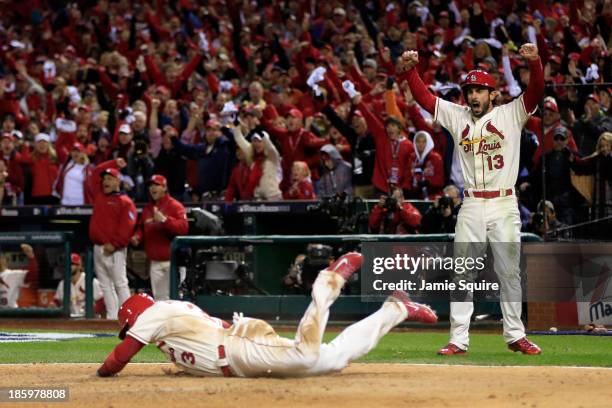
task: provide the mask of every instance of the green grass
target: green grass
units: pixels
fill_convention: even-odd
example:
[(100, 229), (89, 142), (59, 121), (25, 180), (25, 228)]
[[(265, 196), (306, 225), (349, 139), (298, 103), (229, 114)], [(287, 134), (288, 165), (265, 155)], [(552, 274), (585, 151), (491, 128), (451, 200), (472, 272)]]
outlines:
[[(526, 356), (508, 351), (500, 334), (472, 334), (470, 351), (468, 355), (451, 358), (439, 357), (434, 352), (448, 341), (448, 333), (423, 333), (391, 333), (384, 337), (376, 349), (364, 358), (360, 362), (377, 363), (430, 363), (492, 365), (543, 365), (612, 367), (612, 339), (608, 337), (584, 336), (529, 336), (544, 350), (541, 356)], [(94, 363), (102, 362), (108, 354), (119, 341), (116, 337), (80, 339), (52, 342), (8, 343), (0, 343), (0, 363), (67, 363), (71, 362)], [(168, 362), (155, 346), (148, 345), (134, 358), (133, 362)], [(333, 339), (337, 333), (332, 333), (325, 336), (326, 341)], [(35, 330), (0, 330), (12, 332), (18, 331), (23, 332)], [(293, 337), (293, 332), (281, 334)]]

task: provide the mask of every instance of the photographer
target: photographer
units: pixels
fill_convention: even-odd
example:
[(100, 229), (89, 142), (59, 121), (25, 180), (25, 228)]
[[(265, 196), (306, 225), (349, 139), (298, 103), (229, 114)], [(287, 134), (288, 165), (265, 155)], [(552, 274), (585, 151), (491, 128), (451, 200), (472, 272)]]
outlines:
[(409, 203), (404, 202), (403, 191), (396, 187), (392, 191), (392, 195), (389, 197), (383, 195), (370, 213), (368, 222), (371, 233), (390, 234), (413, 234), (418, 232), (422, 217), (419, 211)]
[(454, 233), (457, 219), (456, 215), (454, 213), (454, 204), (452, 198), (447, 195), (444, 195), (436, 200), (432, 206), (428, 209), (423, 218), (421, 232), (429, 234), (440, 233)]
[(557, 220), (555, 208), (551, 201), (546, 200), (539, 203), (537, 207), (537, 212), (533, 213), (529, 225), (529, 231), (534, 233), (543, 238), (551, 238), (555, 239), (562, 238), (567, 239), (571, 238), (571, 230), (567, 230), (560, 232), (557, 230), (568, 226)]

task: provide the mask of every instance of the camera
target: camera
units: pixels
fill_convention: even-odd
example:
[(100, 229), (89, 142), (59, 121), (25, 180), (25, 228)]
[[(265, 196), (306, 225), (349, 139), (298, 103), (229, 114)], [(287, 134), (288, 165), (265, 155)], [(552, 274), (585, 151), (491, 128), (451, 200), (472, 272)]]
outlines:
[(134, 145), (134, 149), (135, 155), (141, 157), (146, 155), (148, 151), (148, 146), (146, 142), (141, 140), (137, 140)]
[(319, 203), (313, 206), (308, 208), (309, 212), (326, 214), (336, 225), (336, 233), (342, 234), (345, 233), (354, 233), (358, 231), (364, 222), (367, 222), (367, 215), (356, 210), (357, 206), (362, 200), (358, 198), (349, 199), (347, 193), (343, 192), (330, 196), (321, 198)]

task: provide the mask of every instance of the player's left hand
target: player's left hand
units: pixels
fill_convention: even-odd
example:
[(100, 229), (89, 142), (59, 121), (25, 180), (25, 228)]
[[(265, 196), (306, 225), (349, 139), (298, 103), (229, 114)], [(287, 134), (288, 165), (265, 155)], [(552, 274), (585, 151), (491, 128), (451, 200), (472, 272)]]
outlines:
[(34, 253), (33, 249), (30, 245), (26, 244), (22, 244), (21, 247), (21, 249), (26, 256), (31, 259), (32, 258), (34, 258)]
[(116, 248), (111, 244), (110, 243), (106, 243), (103, 247), (103, 250), (106, 255), (109, 255), (115, 252)]
[(531, 61), (535, 60), (539, 58), (537, 46), (535, 44), (531, 43), (526, 43), (521, 46), (519, 50), (519, 54), (524, 58)]

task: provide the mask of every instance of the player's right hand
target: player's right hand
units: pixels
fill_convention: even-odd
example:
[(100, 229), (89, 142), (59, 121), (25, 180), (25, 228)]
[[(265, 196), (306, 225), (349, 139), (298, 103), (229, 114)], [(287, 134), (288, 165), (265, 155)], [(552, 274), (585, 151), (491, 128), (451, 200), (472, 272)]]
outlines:
[(121, 169), (125, 168), (127, 165), (126, 161), (122, 158), (117, 158), (116, 161), (117, 166)]
[(408, 71), (417, 65), (419, 61), (418, 51), (413, 50), (409, 50), (404, 52), (398, 62), (401, 72), (405, 72)]

